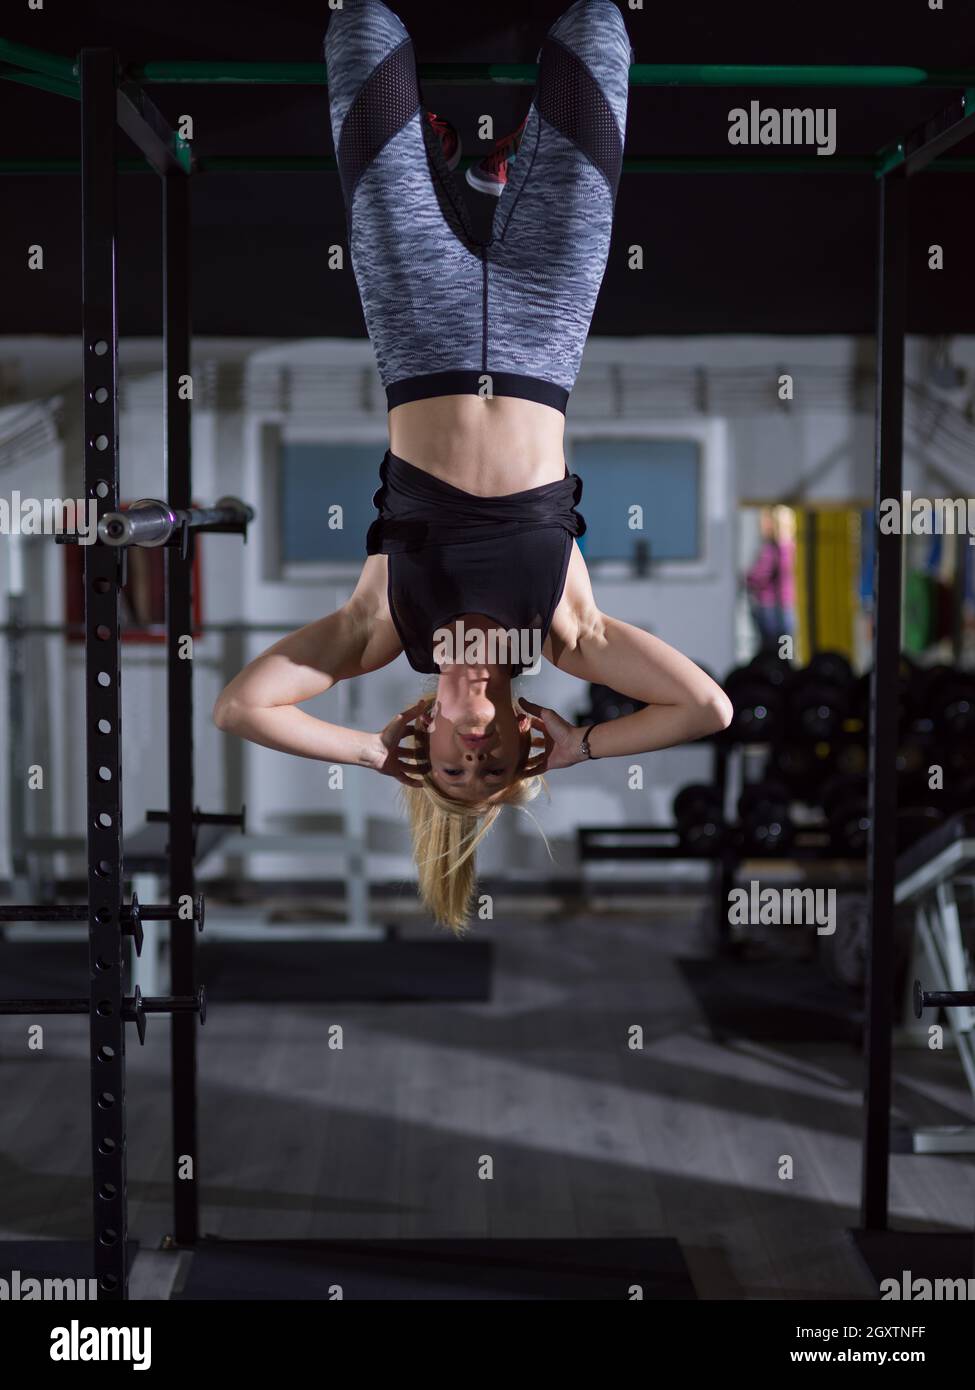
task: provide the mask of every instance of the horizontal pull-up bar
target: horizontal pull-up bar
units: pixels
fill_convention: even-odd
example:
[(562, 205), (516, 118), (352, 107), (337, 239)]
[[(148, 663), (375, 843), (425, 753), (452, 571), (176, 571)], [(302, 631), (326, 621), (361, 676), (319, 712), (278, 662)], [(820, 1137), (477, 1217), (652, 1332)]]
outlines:
[[(911, 67), (853, 67), (846, 65), (742, 64), (736, 63), (634, 63), (630, 70), (630, 86), (866, 86), (872, 88), (911, 86), (969, 86), (975, 78), (975, 70), (933, 70)], [(326, 81), (323, 63), (167, 63), (140, 63), (130, 74), (141, 82), (273, 82), (315, 86)], [(421, 63), (419, 72), (424, 81), (454, 86), (498, 82), (522, 86), (533, 86), (539, 73), (535, 63)]]
[[(975, 70), (930, 70), (914, 66), (634, 64), (630, 69), (630, 86), (759, 86), (860, 87), (969, 86), (975, 78)], [(193, 62), (155, 61), (131, 67), (130, 76), (148, 83), (265, 83), (318, 85), (325, 81), (324, 63)], [(432, 84), (500, 84), (533, 85), (537, 79), (537, 64), (463, 64), (440, 63), (419, 65), (419, 76)]]
[[(831, 173), (880, 174), (884, 168), (882, 159), (875, 156), (849, 157), (799, 157), (788, 159), (777, 157), (626, 157), (623, 162), (623, 172), (669, 174), (827, 174)], [(338, 167), (333, 156), (246, 156), (197, 156), (192, 163), (196, 174), (225, 173), (304, 173), (333, 172)], [(78, 159), (18, 160), (0, 160), (0, 175), (79, 174), (81, 165)], [(932, 162), (930, 169), (946, 173), (975, 173), (975, 158), (948, 157)], [(117, 160), (118, 173), (148, 173), (154, 171), (146, 161), (135, 159)], [(462, 160), (463, 165), (477, 163), (476, 158)]]
[[(975, 84), (975, 69), (933, 69), (909, 65), (671, 64), (636, 64), (630, 67), (631, 86), (686, 86), (877, 87), (965, 87)], [(215, 62), (207, 60), (161, 60), (126, 66), (127, 77), (149, 83), (164, 83), (325, 85), (325, 62)], [(419, 76), (433, 84), (533, 84), (537, 78), (536, 63), (436, 63), (419, 65)], [(0, 39), (0, 63), (63, 83), (78, 82), (78, 61)]]

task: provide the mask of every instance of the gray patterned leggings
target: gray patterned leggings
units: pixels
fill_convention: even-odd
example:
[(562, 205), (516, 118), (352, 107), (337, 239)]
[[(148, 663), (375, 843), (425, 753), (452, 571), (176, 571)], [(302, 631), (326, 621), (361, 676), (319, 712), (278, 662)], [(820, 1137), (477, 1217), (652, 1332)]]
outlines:
[(551, 28), (538, 55), (539, 76), (520, 148), (494, 212), (492, 235), (486, 242), (474, 239), (459, 187), (424, 113), (411, 40), (399, 18), (380, 0), (346, 0), (332, 15), (325, 38), (332, 130), (346, 207), (351, 258), (388, 405), (434, 396), (483, 391), (535, 400), (564, 411), (578, 371), (609, 252), (613, 212), (621, 169), (632, 52), (620, 10), (609, 0), (576, 0)]

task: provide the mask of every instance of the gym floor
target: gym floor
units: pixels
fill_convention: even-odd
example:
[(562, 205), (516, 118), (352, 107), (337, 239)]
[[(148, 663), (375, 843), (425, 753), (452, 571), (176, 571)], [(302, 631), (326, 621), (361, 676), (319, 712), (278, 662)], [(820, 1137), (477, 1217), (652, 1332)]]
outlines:
[[(232, 1238), (557, 1237), (668, 1235), (678, 1239), (699, 1299), (871, 1299), (877, 1292), (845, 1231), (858, 1222), (863, 1064), (851, 1040), (802, 1041), (732, 1035), (709, 1019), (689, 981), (712, 955), (704, 898), (665, 898), (636, 913), (479, 923), (476, 938), (494, 942), (494, 998), (486, 1004), (219, 1004), (200, 1035), (201, 1232)], [(7, 1141), (0, 1162), (0, 1238), (89, 1239), (87, 1030), (81, 1019), (48, 1020), (43, 1060), (12, 1044), (24, 1021), (0, 1020)], [(132, 1272), (132, 1298), (166, 1298), (179, 1287), (189, 1255), (159, 1251), (171, 1222), (168, 1022), (152, 1018), (146, 1048), (128, 1045), (130, 1237), (141, 1244)], [(890, 1217), (903, 1230), (960, 1230), (975, 1207), (975, 1169), (967, 1157), (893, 1155)], [(959, 1064), (918, 1049), (895, 1053), (894, 1123), (964, 1123), (971, 1102)], [(477, 1177), (485, 1152), (495, 1160), (492, 1182)], [(793, 1158), (793, 1178), (779, 1177), (783, 1154)], [(329, 1044), (337, 1024), (343, 1031), (341, 1050)]]

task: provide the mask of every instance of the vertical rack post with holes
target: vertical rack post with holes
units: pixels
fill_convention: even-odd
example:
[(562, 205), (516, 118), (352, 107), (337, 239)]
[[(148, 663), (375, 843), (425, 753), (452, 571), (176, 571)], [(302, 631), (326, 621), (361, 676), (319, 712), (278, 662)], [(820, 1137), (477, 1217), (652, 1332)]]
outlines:
[[(100, 1299), (123, 1299), (127, 1293), (125, 1034), (123, 1007), (121, 711), (120, 590), (123, 580), (124, 553), (94, 543), (84, 548), (85, 634), (85, 710), (86, 732), (91, 1103), (91, 1126), (95, 1275)], [(96, 501), (99, 516), (119, 506), (116, 137), (117, 76), (114, 52), (90, 48), (81, 53), (83, 351), (84, 427), (84, 496)]]

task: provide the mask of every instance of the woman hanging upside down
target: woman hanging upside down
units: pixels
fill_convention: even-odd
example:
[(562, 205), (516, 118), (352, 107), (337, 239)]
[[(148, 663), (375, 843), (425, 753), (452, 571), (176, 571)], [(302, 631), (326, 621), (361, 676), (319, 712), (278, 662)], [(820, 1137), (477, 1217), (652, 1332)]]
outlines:
[[(280, 641), (248, 665), (223, 691), (213, 712), (217, 726), (272, 749), (323, 761), (366, 766), (403, 784), (421, 895), (437, 922), (459, 931), (467, 921), (475, 882), (474, 850), (505, 805), (523, 806), (539, 793), (542, 774), (592, 758), (629, 757), (691, 740), (728, 726), (730, 701), (710, 677), (671, 646), (597, 608), (582, 553), (581, 479), (567, 472), (563, 449), (564, 413), (577, 373), (608, 256), (624, 140), (631, 50), (621, 13), (610, 0), (576, 0), (549, 30), (538, 56), (538, 81), (527, 117), (470, 178), (477, 188), (497, 196), (490, 239), (477, 241), (453, 171), (460, 153), (450, 124), (423, 108), (411, 38), (383, 0), (346, 0), (331, 18), (325, 43), (333, 135), (345, 201), (351, 258), (388, 405), (389, 442), (359, 582), (343, 607)], [(343, 681), (385, 667), (402, 652), (417, 672), (436, 676), (436, 686), (376, 735), (330, 724), (301, 711), (300, 704)], [(584, 682), (601, 683), (647, 705), (636, 713), (584, 730), (522, 696), (515, 702), (511, 681), (541, 658)]]

